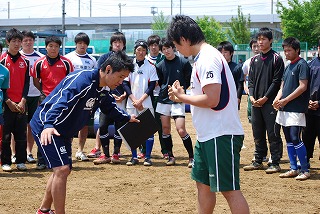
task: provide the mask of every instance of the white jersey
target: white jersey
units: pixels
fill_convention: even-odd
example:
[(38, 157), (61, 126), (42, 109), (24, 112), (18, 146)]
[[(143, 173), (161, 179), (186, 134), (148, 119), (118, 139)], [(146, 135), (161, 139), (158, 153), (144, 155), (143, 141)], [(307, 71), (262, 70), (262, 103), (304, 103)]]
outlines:
[[(153, 63), (153, 65), (156, 65), (157, 64), (157, 60), (158, 56), (154, 57), (152, 57), (149, 53), (146, 57), (149, 61)], [(155, 96), (159, 96), (160, 90), (160, 86), (157, 84), (156, 83), (155, 89), (153, 91), (153, 95)]]
[(205, 45), (196, 56), (191, 78), (191, 95), (199, 95), (203, 94), (203, 87), (209, 84), (214, 84), (216, 83), (221, 84), (221, 92), (219, 104), (214, 108), (202, 108), (191, 105), (192, 120), (197, 133), (198, 142), (204, 142), (219, 136), (228, 135), (243, 135), (244, 133), (240, 120), (238, 112), (238, 103), (235, 83), (234, 82), (233, 77), (227, 62), (220, 52), (215, 48), (210, 45)]
[(73, 51), (64, 56), (70, 60), (74, 68), (74, 70), (80, 70), (78, 69), (85, 70), (89, 70), (97, 67), (97, 63), (95, 58), (91, 56), (87, 53), (82, 55), (77, 53), (75, 52), (77, 51)]
[(250, 67), (250, 62), (251, 64), (252, 57), (250, 57), (250, 58), (246, 60), (243, 64), (242, 68), (244, 76), (245, 74), (246, 76), (245, 82), (248, 87), (248, 79)]
[[(158, 79), (155, 66), (146, 59), (144, 59), (144, 63), (140, 68), (136, 62), (136, 59), (134, 59), (134, 72), (131, 72), (127, 78), (125, 80), (130, 82), (132, 95), (133, 94), (134, 95), (136, 99), (140, 99), (147, 89), (148, 87), (148, 83), (152, 81), (157, 81)], [(146, 108), (153, 108), (152, 103), (150, 96), (148, 96), (143, 102), (143, 107)], [(129, 97), (127, 104), (127, 108), (135, 108), (132, 104), (132, 103)]]
[[(24, 53), (23, 50), (20, 50), (20, 54), (25, 56), (30, 62), (30, 74), (32, 73), (33, 66), (37, 59), (44, 56), (43, 54), (37, 51), (33, 51), (32, 53), (28, 54)], [(41, 93), (40, 92), (34, 85), (33, 81), (33, 77), (30, 75), (30, 81), (28, 94), (27, 96), (31, 97), (35, 97), (40, 96)]]

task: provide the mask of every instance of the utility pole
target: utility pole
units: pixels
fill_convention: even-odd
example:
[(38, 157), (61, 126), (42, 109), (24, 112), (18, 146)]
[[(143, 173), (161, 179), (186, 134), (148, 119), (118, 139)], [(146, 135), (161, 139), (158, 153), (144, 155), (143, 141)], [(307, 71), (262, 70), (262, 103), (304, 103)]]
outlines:
[(80, 16), (81, 18), (80, 11), (80, 0), (78, 0), (78, 26), (80, 26)]
[(90, 17), (92, 17), (92, 0), (90, 0)]
[(182, 12), (182, 6), (181, 3), (182, 5), (182, 0), (180, 0), (180, 16)]
[(62, 35), (63, 33), (62, 38), (62, 51), (63, 53), (61, 54), (65, 55), (65, 36), (64, 38), (65, 32), (65, 13), (66, 15), (65, 10), (65, 0), (62, 0)]
[(171, 0), (171, 17), (173, 13), (173, 0)]
[(122, 32), (121, 25), (121, 10), (122, 6), (125, 6), (127, 4), (122, 4), (120, 3), (118, 4), (119, 8), (119, 13), (120, 11), (119, 18), (119, 32)]
[(10, 2), (8, 2), (8, 19), (10, 19)]
[(271, 9), (270, 20), (270, 24), (273, 24), (274, 19), (273, 12), (273, 0), (271, 0)]

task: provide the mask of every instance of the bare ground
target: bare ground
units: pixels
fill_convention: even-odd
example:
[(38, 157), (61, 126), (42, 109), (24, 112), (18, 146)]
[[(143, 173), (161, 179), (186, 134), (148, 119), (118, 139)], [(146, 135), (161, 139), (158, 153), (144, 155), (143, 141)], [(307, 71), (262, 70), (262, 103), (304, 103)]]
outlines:
[[(147, 167), (141, 165), (129, 167), (124, 164), (130, 157), (130, 153), (124, 146), (122, 150), (121, 165), (106, 164), (102, 165), (93, 165), (92, 161), (88, 162), (81, 162), (74, 160), (73, 170), (68, 180), (66, 208), (68, 213), (85, 214), (89, 213), (102, 214), (114, 214), (149, 213), (155, 214), (169, 213), (186, 214), (197, 213), (197, 197), (195, 183), (190, 178), (190, 171), (187, 167), (187, 154), (174, 128), (172, 128), (174, 143), (174, 152), (177, 158), (177, 165), (170, 167), (165, 166), (165, 161), (161, 158), (159, 142), (156, 140), (153, 152), (153, 166)], [(249, 204), (251, 213), (285, 213), (320, 213), (319, 193), (320, 167), (318, 142), (316, 144), (315, 157), (311, 162), (311, 179), (300, 182), (293, 179), (280, 179), (277, 174), (268, 175), (263, 171), (245, 172), (240, 170), (242, 192), (245, 196)], [(35, 165), (28, 164), (29, 171), (7, 173), (0, 171), (0, 214), (19, 213), (34, 213), (41, 203), (47, 180), (51, 172), (50, 170), (40, 172), (35, 170)], [(251, 127), (246, 120), (246, 102), (244, 98), (240, 113), (242, 123), (245, 130), (245, 147), (241, 153), (241, 166), (250, 163), (253, 156), (253, 141)], [(222, 195), (218, 192), (215, 213), (230, 213), (228, 206)], [(196, 137), (191, 121), (191, 115), (187, 113), (187, 129), (195, 144)], [(283, 172), (289, 169), (288, 160), (285, 147), (281, 166)], [(88, 139), (85, 150), (89, 152), (94, 145), (94, 139)], [(77, 147), (74, 142), (74, 152)]]

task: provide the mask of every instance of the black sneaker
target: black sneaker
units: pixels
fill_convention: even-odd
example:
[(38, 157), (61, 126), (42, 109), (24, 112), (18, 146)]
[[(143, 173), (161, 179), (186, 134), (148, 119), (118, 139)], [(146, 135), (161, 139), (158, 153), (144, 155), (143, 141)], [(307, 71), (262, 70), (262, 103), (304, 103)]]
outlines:
[(136, 158), (130, 158), (132, 159), (125, 164), (128, 166), (137, 165), (139, 162), (140, 161)]
[(249, 165), (243, 167), (244, 170), (246, 171), (261, 170), (265, 167), (263, 166), (262, 162), (261, 164), (254, 161), (255, 162), (253, 162)]
[(175, 158), (173, 157), (169, 157), (169, 158), (166, 164), (167, 166), (171, 166), (175, 165)]
[(37, 170), (44, 170), (48, 167), (44, 164), (37, 164), (36, 169)]
[(27, 162), (30, 163), (36, 163), (36, 161), (33, 156), (34, 155), (31, 154), (27, 155)]
[(272, 164), (264, 171), (268, 174), (271, 174), (276, 173), (281, 171), (281, 169), (279, 165), (276, 165)]
[(144, 166), (152, 166), (152, 162), (150, 158), (145, 158), (144, 162)]

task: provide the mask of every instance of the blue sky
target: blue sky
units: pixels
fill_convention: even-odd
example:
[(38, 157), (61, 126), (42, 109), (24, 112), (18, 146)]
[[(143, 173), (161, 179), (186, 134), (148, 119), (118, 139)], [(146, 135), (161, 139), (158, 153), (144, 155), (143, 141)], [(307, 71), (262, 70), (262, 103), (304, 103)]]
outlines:
[[(166, 16), (171, 14), (171, 10), (173, 15), (180, 13), (180, 1), (181, 3), (181, 13), (187, 15), (236, 15), (238, 5), (242, 5), (242, 10), (245, 15), (250, 14), (271, 14), (271, 4), (272, 0), (188, 0), (108, 0), (91, 0), (91, 16), (96, 17), (115, 16), (119, 16), (120, 13), (118, 4), (121, 3), (122, 16), (151, 16), (151, 7), (155, 7), (158, 12), (162, 11)], [(62, 0), (6, 0), (8, 1), (3, 0), (0, 6), (0, 19), (7, 19), (9, 15), (11, 19), (20, 18), (39, 18), (62, 17)], [(78, 17), (78, 10), (79, 0), (65, 0), (66, 4), (66, 17)], [(80, 15), (83, 17), (90, 17), (90, 0), (80, 0)], [(277, 0), (273, 0), (274, 4), (273, 5), (274, 13), (276, 13), (276, 4)], [(287, 5), (287, 0), (278, 0), (284, 4)], [(8, 2), (10, 2), (10, 9), (8, 9)], [(171, 7), (171, 1), (172, 3), (172, 10)]]

